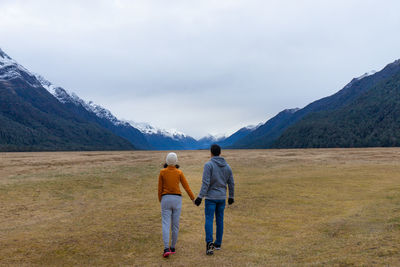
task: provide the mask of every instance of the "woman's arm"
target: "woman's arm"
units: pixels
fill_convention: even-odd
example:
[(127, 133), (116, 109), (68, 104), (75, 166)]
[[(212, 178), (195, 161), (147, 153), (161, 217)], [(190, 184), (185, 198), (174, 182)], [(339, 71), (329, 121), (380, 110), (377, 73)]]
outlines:
[(189, 185), (182, 171), (181, 173), (180, 180), (182, 185), (189, 196), (191, 200), (194, 200), (195, 197), (189, 186)]
[(159, 202), (161, 202), (162, 193), (163, 187), (163, 181), (161, 171), (159, 175), (158, 188), (158, 194)]

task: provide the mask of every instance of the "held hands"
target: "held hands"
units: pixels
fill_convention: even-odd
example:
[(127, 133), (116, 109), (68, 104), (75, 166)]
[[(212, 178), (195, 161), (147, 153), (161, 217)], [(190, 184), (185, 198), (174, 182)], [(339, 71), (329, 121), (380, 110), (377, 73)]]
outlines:
[[(197, 206), (199, 206), (201, 204), (202, 200), (200, 197), (197, 197), (194, 201), (193, 199), (193, 203)], [(228, 204), (231, 205), (234, 203), (234, 199), (233, 198), (229, 198), (228, 200)]]
[(194, 199), (194, 203), (197, 207), (198, 206), (201, 204), (202, 200), (200, 197), (197, 197), (195, 201)]

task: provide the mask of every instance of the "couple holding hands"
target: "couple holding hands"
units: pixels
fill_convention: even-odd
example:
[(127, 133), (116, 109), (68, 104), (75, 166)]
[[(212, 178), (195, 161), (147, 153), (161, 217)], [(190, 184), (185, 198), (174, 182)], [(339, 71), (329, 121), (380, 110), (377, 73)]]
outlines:
[[(162, 230), (164, 246), (163, 257), (167, 257), (172, 254), (176, 253), (175, 248), (178, 236), (179, 228), (179, 222), (182, 204), (182, 198), (179, 184), (181, 183), (183, 187), (195, 205), (199, 206), (205, 197), (205, 222), (206, 244), (206, 255), (213, 255), (214, 249), (218, 250), (221, 248), (223, 232), (223, 224), (226, 194), (227, 185), (229, 189), (229, 195), (228, 204), (231, 205), (234, 201), (234, 182), (232, 170), (223, 157), (220, 156), (221, 152), (221, 147), (215, 144), (211, 146), (211, 159), (205, 164), (203, 173), (201, 190), (196, 200), (183, 173), (179, 168), (177, 156), (175, 153), (169, 153), (166, 158), (166, 163), (160, 172), (158, 188), (158, 196), (161, 203)], [(213, 237), (213, 229), (214, 213), (216, 218), (216, 238), (215, 243)], [(170, 234), (170, 230), (172, 230), (171, 246), (169, 243)]]

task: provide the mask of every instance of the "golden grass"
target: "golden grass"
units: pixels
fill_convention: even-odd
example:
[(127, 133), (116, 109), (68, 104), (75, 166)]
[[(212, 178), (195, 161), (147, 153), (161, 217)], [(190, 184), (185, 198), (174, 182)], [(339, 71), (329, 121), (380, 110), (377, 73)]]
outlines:
[[(205, 255), (203, 203), (200, 208), (195, 207), (184, 192), (180, 233), (176, 254), (167, 259), (161, 257), (162, 247), (160, 208), (157, 196), (158, 172), (167, 152), (75, 152), (53, 153), (0, 153), (0, 265), (45, 265), (62, 266), (105, 265), (166, 266), (257, 266), (280, 265), (400, 265), (400, 148), (384, 149), (263, 150), (241, 150), (223, 151), (234, 172), (236, 187), (235, 204), (226, 209), (223, 249), (211, 257)], [(180, 163), (192, 189), (196, 194), (200, 190), (202, 169), (209, 156), (208, 151), (178, 151)]]

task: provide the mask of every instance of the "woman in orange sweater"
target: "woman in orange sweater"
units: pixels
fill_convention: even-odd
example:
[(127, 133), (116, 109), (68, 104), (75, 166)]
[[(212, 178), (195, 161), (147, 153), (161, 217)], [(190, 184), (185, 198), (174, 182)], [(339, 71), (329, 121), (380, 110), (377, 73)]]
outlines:
[[(161, 204), (162, 227), (164, 247), (163, 257), (167, 257), (171, 254), (175, 254), (175, 246), (177, 241), (179, 229), (179, 222), (182, 204), (182, 198), (179, 184), (181, 183), (187, 193), (192, 201), (194, 200), (194, 196), (182, 171), (178, 169), (180, 165), (177, 165), (178, 159), (176, 153), (169, 153), (166, 158), (166, 163), (161, 171), (159, 175), (158, 192), (158, 197)], [(171, 246), (169, 246), (170, 229), (172, 228), (172, 235)]]

